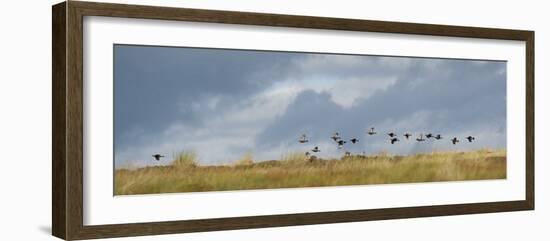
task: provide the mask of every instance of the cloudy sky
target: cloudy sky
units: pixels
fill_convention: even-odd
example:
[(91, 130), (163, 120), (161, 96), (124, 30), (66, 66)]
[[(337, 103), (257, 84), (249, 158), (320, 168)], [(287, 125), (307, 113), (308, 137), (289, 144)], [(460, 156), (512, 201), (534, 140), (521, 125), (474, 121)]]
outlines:
[[(372, 154), (384, 151), (399, 154), (444, 150), (466, 150), (482, 148), (506, 148), (506, 62), (423, 58), (368, 56), (264, 51), (115, 45), (115, 123), (115, 167), (157, 165), (150, 155), (157, 153), (167, 156), (166, 163), (176, 151), (196, 151), (202, 164), (218, 164), (232, 162), (250, 152), (256, 160), (275, 160), (287, 153), (307, 151), (317, 145), (321, 150), (319, 157), (333, 157), (342, 155), (344, 151)], [(399, 137), (401, 141), (393, 145), (389, 144), (386, 133), (391, 131), (401, 135), (406, 132), (415, 134), (431, 132), (441, 134), (445, 139), (438, 141), (418, 142)], [(345, 139), (358, 138), (360, 143), (347, 145), (340, 151), (329, 137), (336, 131)], [(311, 141), (302, 145), (296, 140), (305, 133)], [(365, 131), (374, 126), (379, 134), (374, 136), (367, 136)], [(465, 143), (464, 136), (473, 135), (478, 139), (472, 143)], [(454, 147), (449, 140), (455, 136), (462, 140)]]

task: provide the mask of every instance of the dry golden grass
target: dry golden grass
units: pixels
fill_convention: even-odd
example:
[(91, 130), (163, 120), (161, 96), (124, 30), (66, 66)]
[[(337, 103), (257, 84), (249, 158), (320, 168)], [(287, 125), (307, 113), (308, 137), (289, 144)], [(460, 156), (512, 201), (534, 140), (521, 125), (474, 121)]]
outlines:
[(174, 160), (172, 160), (171, 165), (173, 167), (181, 169), (196, 167), (198, 162), (198, 157), (196, 153), (196, 152), (183, 151), (174, 154)]
[(115, 195), (190, 192), (259, 189), (309, 187), (376, 184), (446, 181), (498, 179), (506, 179), (506, 151), (483, 149), (469, 152), (440, 152), (426, 153), (407, 156), (399, 156), (386, 153), (370, 156), (362, 156), (356, 155), (328, 160), (307, 157), (300, 153), (289, 153), (282, 156), (280, 160), (276, 160), (261, 162), (254, 162), (251, 154), (246, 154), (243, 158), (232, 165), (216, 166), (197, 166), (197, 156), (193, 153), (179, 153), (170, 166), (140, 168), (135, 170), (125, 169), (119, 169), (115, 171)]
[(245, 153), (242, 158), (236, 161), (233, 165), (238, 167), (239, 166), (250, 166), (254, 164), (254, 162), (252, 154), (248, 152), (249, 153)]

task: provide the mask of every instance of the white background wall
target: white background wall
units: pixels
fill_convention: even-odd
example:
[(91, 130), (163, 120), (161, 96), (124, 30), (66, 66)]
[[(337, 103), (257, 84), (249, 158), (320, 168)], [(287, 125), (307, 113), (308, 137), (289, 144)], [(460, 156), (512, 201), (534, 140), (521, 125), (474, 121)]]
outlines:
[[(510, 2), (498, 1), (486, 1), (388, 0), (371, 2), (346, 0), (330, 1), (301, 0), (255, 1), (251, 0), (217, 1), (213, 0), (191, 1), (143, 1), (136, 0), (127, 2), (137, 3), (174, 4), (185, 7), (338, 17), (460, 25), (536, 30), (536, 150), (536, 210), (528, 212), (503, 213), (337, 224), (172, 235), (149, 237), (127, 238), (123, 240), (186, 240), (190, 241), (209, 240), (334, 240), (338, 239), (353, 240), (492, 240), (548, 240), (550, 236), (547, 229), (550, 218), (550, 178), (547, 145), (545, 135), (549, 134), (550, 109), (544, 106), (550, 99), (548, 94), (550, 73), (546, 66), (550, 65), (550, 15), (544, 1), (527, 0)], [(51, 20), (50, 6), (58, 1), (4, 1), (0, 13), (0, 142), (0, 240), (57, 240), (50, 235), (51, 205)]]

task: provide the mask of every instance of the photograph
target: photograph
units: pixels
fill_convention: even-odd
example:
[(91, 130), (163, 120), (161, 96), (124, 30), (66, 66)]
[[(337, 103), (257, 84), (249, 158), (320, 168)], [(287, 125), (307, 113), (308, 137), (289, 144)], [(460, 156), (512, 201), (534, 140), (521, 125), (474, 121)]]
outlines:
[[(542, 5), (499, 3), (497, 12), (492, 4), (453, 4), (420, 4), (403, 1), (399, 8), (392, 2), (333, 4), (289, 2), (232, 4), (129, 1), (47, 1), (32, 7), (23, 4), (25, 16), (42, 16), (38, 19), (16, 17), (23, 11), (7, 11), (15, 14), (9, 24), (22, 20), (22, 39), (7, 45), (11, 63), (22, 62), (21, 68), (6, 68), (8, 82), (22, 87), (0, 96), (14, 110), (6, 111), (18, 123), (2, 125), (8, 132), (6, 178), (18, 198), (8, 206), (9, 228), (14, 220), (32, 220), (9, 230), (7, 237), (34, 240), (51, 239), (82, 240), (149, 236), (164, 240), (188, 238), (230, 240), (259, 239), (285, 240), (305, 231), (315, 240), (335, 240), (343, 235), (363, 238), (367, 228), (369, 237), (387, 239), (388, 233), (406, 239), (439, 240), (452, 232), (457, 240), (479, 239), (482, 235), (501, 240), (542, 236), (546, 215), (537, 215), (535, 193), (535, 179), (549, 184), (544, 175), (535, 175), (535, 157), (545, 158), (535, 151), (535, 80), (536, 76), (535, 61), (544, 67), (544, 59), (535, 50), (535, 40), (544, 45), (546, 12)], [(43, 154), (52, 161), (42, 158), (20, 159), (32, 147), (32, 154)], [(509, 17), (531, 9), (536, 11), (521, 18)], [(42, 44), (28, 42), (50, 35)], [(18, 107), (17, 103), (35, 108), (31, 112)], [(545, 170), (545, 161), (536, 164), (539, 170)], [(442, 226), (441, 219), (455, 220)]]
[(114, 164), (114, 195), (123, 195), (313, 187), (506, 179), (506, 145), (507, 141), (506, 114), (506, 60), (428, 58), (412, 56), (390, 56), (305, 52), (114, 44)]

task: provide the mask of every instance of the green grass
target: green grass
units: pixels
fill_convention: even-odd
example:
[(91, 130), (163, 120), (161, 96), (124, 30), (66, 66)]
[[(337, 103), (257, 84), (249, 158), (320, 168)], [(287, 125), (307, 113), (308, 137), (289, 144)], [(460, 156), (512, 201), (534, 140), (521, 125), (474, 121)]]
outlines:
[(482, 150), (467, 152), (440, 152), (426, 153), (407, 156), (390, 155), (386, 153), (370, 156), (361, 156), (357, 155), (335, 159), (326, 159), (312, 158), (296, 153), (289, 153), (282, 156), (280, 160), (276, 160), (261, 162), (254, 162), (251, 154), (245, 154), (242, 159), (231, 165), (203, 166), (198, 165), (198, 158), (195, 152), (185, 152), (177, 153), (169, 166), (148, 167), (136, 169), (119, 169), (115, 171), (115, 195), (167, 193), (259, 189), (309, 187), (376, 184), (446, 181), (498, 179), (506, 179), (506, 150)]

